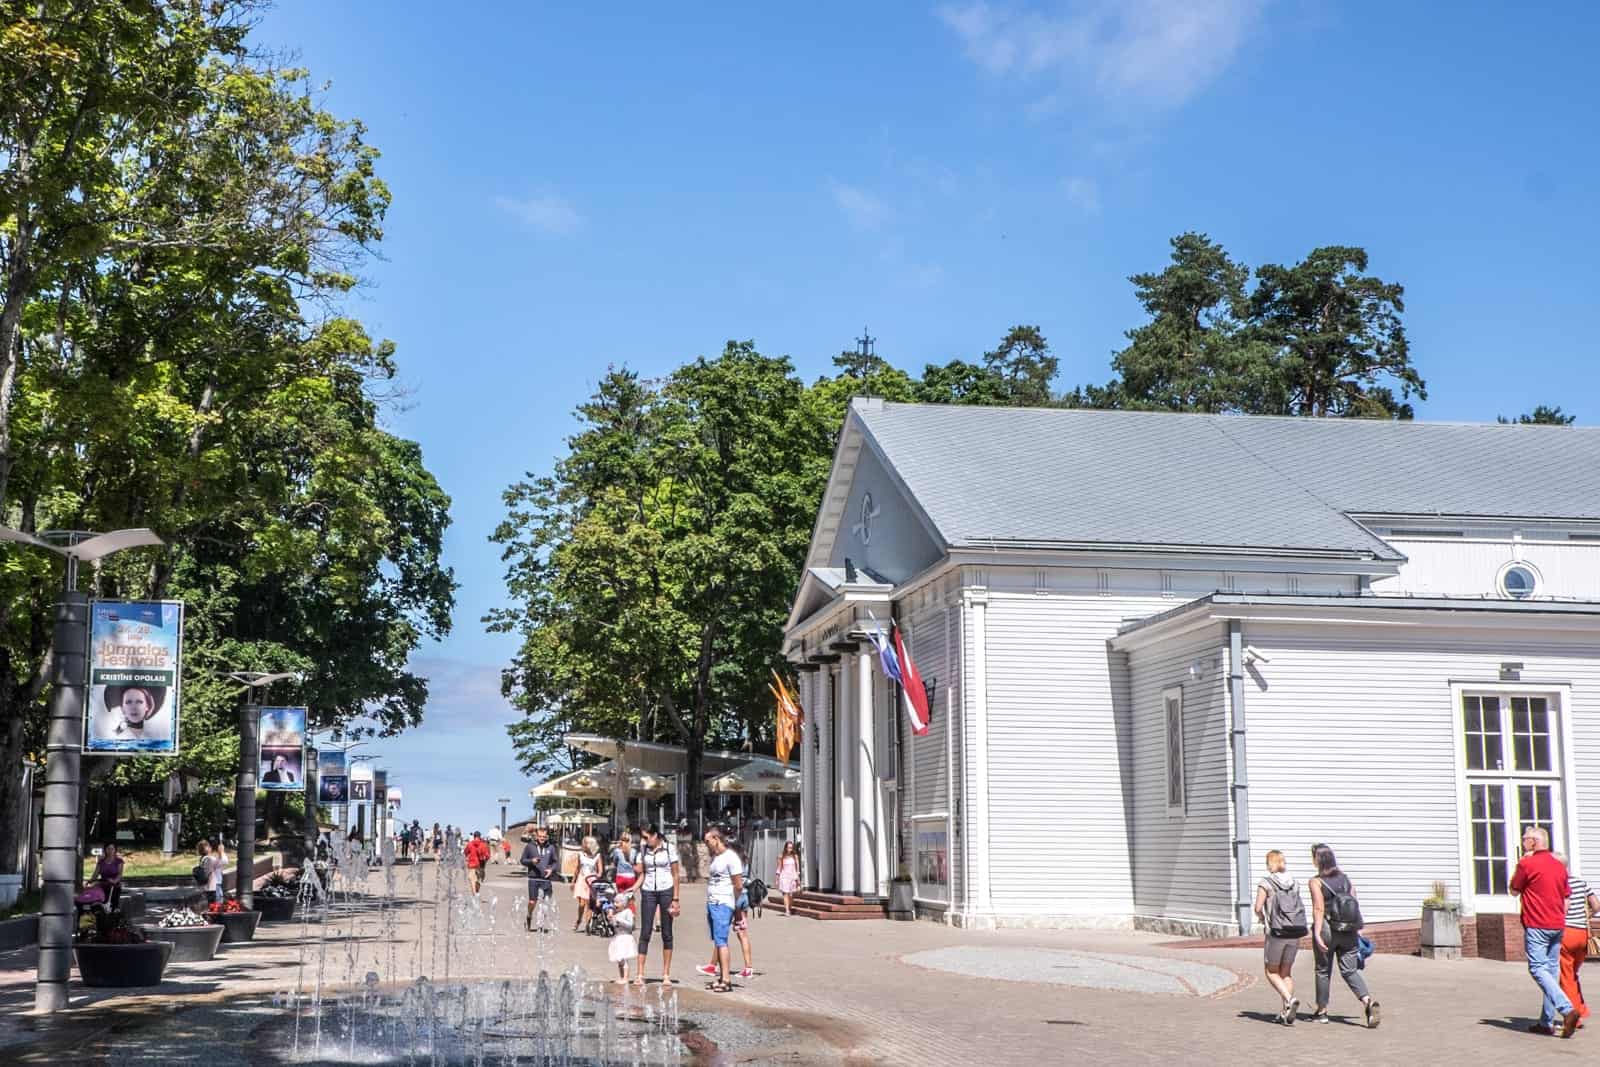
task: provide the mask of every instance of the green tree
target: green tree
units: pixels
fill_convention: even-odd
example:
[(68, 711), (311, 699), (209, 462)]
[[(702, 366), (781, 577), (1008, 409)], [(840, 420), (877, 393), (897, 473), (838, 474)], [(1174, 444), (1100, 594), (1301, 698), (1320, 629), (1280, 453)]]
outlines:
[(997, 348), (984, 354), (978, 365), (957, 359), (940, 366), (927, 364), (914, 392), (916, 400), (929, 403), (973, 404), (1005, 406), (1047, 406), (1054, 402), (1051, 385), (1059, 369), (1059, 360), (1050, 353), (1049, 345), (1037, 326), (1019, 325), (1011, 328), (1002, 338)]
[(1210, 412), (1249, 410), (1253, 405), (1250, 379), (1258, 361), (1249, 358), (1256, 349), (1246, 335), (1249, 310), (1245, 288), (1251, 272), (1205, 235), (1189, 232), (1172, 239), (1171, 263), (1162, 272), (1131, 275), (1140, 303), (1151, 321), (1126, 333), (1130, 344), (1113, 358), (1112, 365), (1119, 378), (1102, 392), (1086, 395), (1086, 405)]
[[(323, 111), (303, 73), (248, 58), (243, 45), (251, 4), (1, 2), (0, 49), (13, 64), (0, 86), (0, 522), (26, 529), (153, 526), (169, 546), (113, 558), (89, 579), (97, 596), (181, 596), (191, 606), (186, 636), (184, 755), (177, 764), (214, 782), (236, 756), (232, 711), (237, 695), (212, 673), (226, 667), (304, 668), (311, 676), (304, 694), (327, 725), (372, 714), (380, 731), (398, 729), (419, 719), (427, 688), (404, 667), (421, 637), (447, 630), (454, 586), (438, 555), (449, 504), (413, 445), (382, 431), (378, 417), (394, 376), (393, 349), (336, 311), (377, 239), (389, 200), (361, 126)], [(40, 754), (49, 658), (49, 607), (59, 583), (46, 559), (9, 550), (0, 560), (0, 766)], [(16, 776), (0, 781), (0, 855), (10, 862), (20, 800)], [(117, 761), (116, 779), (136, 786), (174, 769), (174, 762)]]
[(1272, 414), (1410, 419), (1414, 414), (1410, 397), (1427, 398), (1425, 383), (1410, 360), (1409, 347), (1402, 321), (1404, 287), (1367, 275), (1368, 255), (1361, 247), (1330, 246), (1315, 249), (1295, 266), (1266, 265), (1257, 270), (1258, 283), (1250, 301), (1251, 337), (1269, 348), (1270, 373), (1261, 375), (1265, 390), (1258, 410)]
[(674, 740), (686, 746), (689, 805), (701, 802), (701, 761), (706, 744), (769, 733), (768, 671), (781, 664), (781, 632), (790, 592), (808, 545), (812, 517), (828, 472), (832, 426), (821, 421), (826, 402), (809, 403), (788, 359), (763, 356), (747, 341), (729, 344), (720, 357), (687, 363), (653, 389), (616, 370), (579, 412), (581, 427), (551, 475), (520, 482), (506, 493), (509, 516), (493, 537), (504, 549), (512, 606), (489, 616), (490, 628), (521, 634), (522, 647), (504, 679), (511, 698), (536, 724), (511, 730), (526, 765), (547, 766), (557, 731), (578, 725), (614, 736)]
[(1504, 424), (1570, 425), (1576, 422), (1577, 416), (1563, 413), (1560, 406), (1537, 405), (1531, 413), (1524, 413), (1513, 419), (1497, 415), (1497, 423)]

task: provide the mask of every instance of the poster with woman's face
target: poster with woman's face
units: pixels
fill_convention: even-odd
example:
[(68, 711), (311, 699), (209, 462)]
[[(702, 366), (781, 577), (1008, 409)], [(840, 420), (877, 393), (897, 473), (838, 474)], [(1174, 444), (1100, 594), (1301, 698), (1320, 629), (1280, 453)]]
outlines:
[(102, 754), (172, 755), (178, 754), (182, 609), (181, 602), (143, 602), (97, 601), (90, 606), (89, 688), (85, 719), (85, 751)]

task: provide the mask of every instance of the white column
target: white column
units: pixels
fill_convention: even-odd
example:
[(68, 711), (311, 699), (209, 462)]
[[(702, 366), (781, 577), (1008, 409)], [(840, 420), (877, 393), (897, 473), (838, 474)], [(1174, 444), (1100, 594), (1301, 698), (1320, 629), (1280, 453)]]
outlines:
[(802, 775), (799, 837), (803, 859), (802, 884), (807, 888), (816, 886), (817, 806), (817, 788), (815, 743), (818, 711), (816, 696), (818, 671), (799, 671), (799, 694), (804, 717), (800, 742)]
[(875, 728), (873, 651), (865, 644), (857, 654), (856, 745), (857, 769), (857, 817), (859, 829), (856, 836), (858, 860), (857, 880), (862, 895), (881, 896), (879, 856), (883, 830), (878, 775)]
[(859, 889), (856, 864), (857, 848), (857, 800), (855, 715), (853, 682), (854, 676), (852, 657), (847, 653), (841, 657), (838, 667), (838, 681), (835, 689), (837, 704), (835, 719), (836, 741), (835, 795), (837, 806), (837, 841), (836, 853), (838, 890), (843, 893), (856, 894)]
[(818, 889), (830, 890), (835, 888), (834, 842), (835, 838), (834, 811), (835, 770), (832, 757), (834, 726), (834, 712), (832, 696), (832, 666), (824, 664), (815, 681), (816, 696), (815, 701), (818, 711), (817, 729), (820, 746), (817, 756), (816, 793), (817, 841), (815, 851)]
[(966, 673), (970, 693), (971, 765), (969, 769), (972, 792), (968, 821), (973, 857), (968, 911), (987, 916), (992, 913), (990, 854), (989, 764), (987, 736), (986, 588), (967, 591), (967, 620), (970, 627), (971, 656), (969, 669)]

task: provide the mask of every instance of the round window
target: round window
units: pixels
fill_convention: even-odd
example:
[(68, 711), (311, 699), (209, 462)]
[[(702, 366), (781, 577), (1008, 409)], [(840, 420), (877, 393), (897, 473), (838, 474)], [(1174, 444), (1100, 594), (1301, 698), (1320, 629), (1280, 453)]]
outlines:
[(1500, 574), (1499, 585), (1502, 594), (1513, 599), (1526, 599), (1533, 596), (1538, 587), (1538, 576), (1531, 566), (1521, 563), (1512, 563), (1503, 568)]

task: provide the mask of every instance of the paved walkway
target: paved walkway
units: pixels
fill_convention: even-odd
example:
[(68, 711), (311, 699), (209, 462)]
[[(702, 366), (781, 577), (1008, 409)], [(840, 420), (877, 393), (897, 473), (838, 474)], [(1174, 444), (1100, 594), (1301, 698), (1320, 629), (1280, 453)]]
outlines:
[[(1566, 1042), (1522, 1033), (1537, 1005), (1535, 990), (1522, 967), (1483, 960), (1444, 962), (1382, 955), (1369, 964), (1368, 978), (1384, 1007), (1384, 1025), (1375, 1033), (1360, 1027), (1349, 991), (1335, 987), (1333, 1026), (1275, 1025), (1276, 998), (1258, 977), (1258, 950), (1173, 948), (1169, 938), (1117, 932), (961, 931), (928, 923), (816, 922), (768, 911), (752, 922), (756, 976), (723, 996), (706, 993), (692, 967), (709, 956), (700, 886), (685, 888), (674, 966), (684, 1012), (707, 1020), (697, 1039), (709, 1062), (1030, 1064), (1064, 1062), (1223, 1064), (1261, 1058), (1299, 1063), (1594, 1062), (1600, 1055), (1600, 1025)], [(225, 948), (212, 963), (174, 966), (165, 985), (132, 997), (73, 988), (73, 1010), (48, 1020), (31, 1017), (31, 956), (25, 952), (0, 956), (0, 1063), (41, 1063), (70, 1048), (77, 1062), (138, 1062), (137, 1049), (156, 1055), (170, 1067), (189, 1059), (170, 1050), (174, 1033), (186, 1034), (197, 1064), (216, 1062), (211, 1038), (233, 1042), (271, 1015), (270, 997), (316, 979), (303, 962), (300, 925), (263, 926), (258, 942)], [(612, 973), (604, 940), (572, 933), (573, 901), (562, 894), (560, 933), (540, 939), (521, 930), (522, 877), (506, 867), (492, 868), (477, 909), (439, 909), (433, 864), (397, 869), (398, 907), (356, 907), (322, 931), (327, 953), (308, 948), (328, 983), (359, 981), (370, 970), (397, 982), (416, 976), (518, 976), (580, 964), (593, 976)], [(1295, 969), (1303, 1000), (1311, 1000), (1311, 957), (1303, 952)], [(268, 1046), (246, 1046), (238, 1062), (280, 1063)], [(185, 1025), (148, 1027), (178, 1012)], [(384, 878), (375, 873), (367, 888), (381, 893)], [(654, 947), (650, 975), (658, 974), (660, 949)]]

